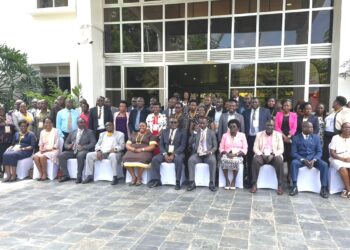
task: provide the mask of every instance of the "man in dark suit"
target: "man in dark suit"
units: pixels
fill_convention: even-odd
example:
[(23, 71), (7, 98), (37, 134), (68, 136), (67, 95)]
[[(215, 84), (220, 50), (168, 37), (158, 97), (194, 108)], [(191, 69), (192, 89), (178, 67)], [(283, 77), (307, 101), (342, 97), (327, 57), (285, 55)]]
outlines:
[(232, 89), (230, 93), (230, 100), (232, 101), (236, 101), (237, 105), (237, 110), (240, 110), (243, 106), (244, 108), (244, 101), (243, 96), (242, 98), (239, 94), (239, 90), (237, 89)]
[(179, 190), (182, 171), (184, 157), (184, 153), (186, 146), (187, 138), (186, 129), (178, 129), (179, 121), (175, 117), (171, 117), (169, 123), (170, 128), (165, 129), (162, 134), (160, 138), (160, 154), (153, 157), (152, 162), (152, 176), (156, 177), (149, 182), (148, 186), (151, 188), (161, 185), (160, 176), (160, 166), (162, 162), (175, 163), (176, 177), (176, 181), (175, 190)]
[(59, 96), (56, 101), (54, 107), (53, 106), (50, 112), (50, 117), (53, 123), (54, 127), (56, 127), (56, 119), (57, 115), (60, 110), (65, 108), (65, 103), (66, 101), (64, 96)]
[(245, 110), (243, 114), (245, 126), (245, 132), (247, 139), (248, 146), (247, 157), (247, 172), (249, 184), (250, 187), (252, 180), (252, 162), (254, 155), (253, 148), (257, 133), (265, 130), (267, 121), (271, 120), (271, 115), (268, 109), (261, 107), (260, 106), (259, 98), (255, 97), (251, 99), (251, 109)]
[(178, 102), (176, 97), (171, 97), (168, 101), (168, 108), (163, 111), (162, 113), (166, 115), (167, 119), (168, 121), (170, 117), (171, 116), (175, 114), (175, 104)]
[(219, 121), (218, 133), (217, 134), (218, 138), (218, 142), (220, 142), (223, 134), (227, 132), (228, 128), (228, 122), (233, 119), (237, 119), (240, 123), (241, 126), (240, 131), (240, 132), (244, 132), (245, 130), (245, 128), (244, 119), (242, 115), (236, 112), (237, 108), (237, 104), (236, 101), (230, 101), (232, 100), (228, 101), (228, 112), (222, 114)]
[(313, 133), (313, 124), (307, 121), (302, 123), (302, 133), (299, 134), (293, 137), (292, 144), (291, 155), (293, 159), (291, 163), (291, 174), (293, 185), (289, 195), (294, 196), (298, 194), (297, 181), (299, 168), (306, 166), (310, 169), (314, 167), (320, 171), (321, 189), (320, 194), (322, 198), (328, 198), (329, 195), (327, 190), (328, 180), (328, 164), (321, 159), (322, 155), (322, 149), (319, 136), (314, 134)]
[(190, 184), (186, 190), (191, 191), (196, 188), (195, 179), (195, 167), (197, 163), (207, 163), (209, 166), (210, 177), (209, 188), (212, 192), (216, 191), (215, 184), (216, 164), (216, 160), (215, 153), (217, 149), (217, 139), (214, 131), (208, 128), (207, 127), (208, 123), (207, 118), (200, 118), (199, 123), (199, 130), (194, 132), (189, 141), (189, 145), (194, 145), (193, 149), (193, 153), (190, 157), (188, 161), (189, 177)]
[(66, 151), (65, 151), (58, 155), (59, 165), (64, 174), (62, 178), (58, 182), (64, 182), (70, 180), (69, 173), (67, 167), (67, 163), (68, 159), (76, 158), (78, 163), (78, 167), (77, 176), (76, 182), (77, 184), (82, 182), (82, 174), (84, 167), (86, 157), (87, 153), (93, 150), (95, 146), (96, 142), (95, 136), (93, 130), (87, 129), (85, 123), (84, 119), (79, 118), (77, 124), (78, 122), (78, 129), (70, 133), (69, 134), (64, 144)]
[(105, 105), (105, 98), (101, 96), (97, 98), (96, 107), (94, 107), (90, 109), (89, 118), (89, 129), (93, 130), (95, 133), (96, 141), (99, 137), (99, 134), (106, 131), (105, 124), (108, 122), (113, 122), (113, 118), (111, 110), (111, 108)]
[(216, 99), (215, 108), (211, 109), (208, 114), (208, 117), (211, 117), (213, 121), (215, 124), (215, 132), (218, 133), (219, 122), (222, 114), (227, 112), (224, 107), (224, 105), (223, 98), (219, 97)]
[(141, 122), (145, 122), (147, 117), (150, 112), (144, 107), (145, 103), (144, 98), (140, 97), (138, 97), (137, 100), (137, 108), (132, 110), (130, 113), (129, 119), (129, 123), (128, 125), (131, 132), (138, 132), (139, 130), (139, 123)]

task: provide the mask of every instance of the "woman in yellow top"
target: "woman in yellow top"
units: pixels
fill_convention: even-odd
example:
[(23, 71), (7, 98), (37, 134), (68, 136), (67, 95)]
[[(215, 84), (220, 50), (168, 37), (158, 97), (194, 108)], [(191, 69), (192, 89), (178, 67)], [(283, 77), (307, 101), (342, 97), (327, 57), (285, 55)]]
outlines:
[[(144, 168), (148, 168), (153, 156), (152, 152), (157, 144), (157, 139), (148, 129), (147, 131), (147, 126), (145, 122), (140, 122), (139, 127), (139, 131), (132, 134), (130, 139), (127, 141), (126, 145), (127, 151), (123, 158), (124, 166), (130, 174), (132, 178), (130, 185), (136, 185), (138, 186), (142, 184), (142, 176)], [(135, 175), (134, 168), (137, 168), (137, 176)]]
[(28, 112), (26, 103), (22, 102), (19, 107), (19, 111), (14, 113), (13, 114), (13, 122), (15, 127), (17, 131), (20, 131), (19, 125), (19, 121), (24, 120), (29, 124), (28, 130), (29, 128), (30, 132), (32, 129), (32, 125), (34, 121), (34, 119), (33, 115), (29, 112)]
[(47, 179), (47, 160), (50, 159), (53, 163), (57, 163), (58, 159), (57, 157), (59, 153), (59, 137), (57, 129), (53, 128), (53, 123), (50, 117), (44, 120), (44, 129), (40, 132), (39, 147), (39, 151), (34, 155), (33, 159), (38, 170), (40, 177), (36, 180), (43, 181)]

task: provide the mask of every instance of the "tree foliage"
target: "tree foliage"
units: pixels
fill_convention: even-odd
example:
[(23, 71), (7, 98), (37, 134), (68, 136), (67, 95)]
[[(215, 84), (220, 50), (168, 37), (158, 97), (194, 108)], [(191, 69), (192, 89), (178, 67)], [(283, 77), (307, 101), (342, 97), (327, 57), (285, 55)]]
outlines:
[(343, 65), (342, 63), (341, 68), (342, 68), (345, 70), (339, 74), (341, 78), (342, 76), (345, 79), (350, 76), (350, 60), (346, 61)]

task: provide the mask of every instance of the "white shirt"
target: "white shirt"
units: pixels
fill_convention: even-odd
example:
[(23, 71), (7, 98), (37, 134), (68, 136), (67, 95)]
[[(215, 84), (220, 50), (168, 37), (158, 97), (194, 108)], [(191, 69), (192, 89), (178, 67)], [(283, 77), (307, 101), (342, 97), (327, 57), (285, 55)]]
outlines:
[(97, 130), (100, 130), (105, 129), (104, 120), (104, 107), (97, 106), (97, 118), (99, 114), (100, 111), (101, 113), (100, 118), (98, 120), (98, 126)]
[(325, 118), (325, 131), (332, 132), (334, 132), (334, 118), (336, 113), (334, 112), (332, 113)]
[[(207, 135), (207, 128), (203, 129), (205, 130), (201, 130), (199, 143), (197, 153), (200, 155), (205, 152), (207, 151), (206, 137)], [(203, 135), (204, 136), (203, 141), (203, 143), (201, 143), (201, 139)]]
[(249, 135), (255, 136), (257, 132), (260, 132), (259, 131), (259, 112), (260, 108), (258, 107), (255, 112), (255, 122), (253, 122), (253, 119), (254, 109), (251, 109), (250, 122), (250, 126), (255, 128), (255, 132), (256, 132), (255, 134), (252, 134), (250, 130), (249, 132)]
[(214, 120), (216, 132), (218, 132), (218, 129), (220, 118), (222, 114), (222, 110), (218, 111), (216, 109)]
[(228, 115), (227, 123), (231, 120), (236, 118), (235, 115), (235, 113), (231, 115), (229, 112)]
[(109, 153), (111, 149), (114, 149), (114, 142), (115, 140), (113, 136), (107, 136), (107, 134), (106, 134), (103, 139), (100, 149), (102, 152), (103, 153)]
[(174, 139), (177, 131), (177, 129), (170, 129), (169, 138), (170, 144), (173, 144)]

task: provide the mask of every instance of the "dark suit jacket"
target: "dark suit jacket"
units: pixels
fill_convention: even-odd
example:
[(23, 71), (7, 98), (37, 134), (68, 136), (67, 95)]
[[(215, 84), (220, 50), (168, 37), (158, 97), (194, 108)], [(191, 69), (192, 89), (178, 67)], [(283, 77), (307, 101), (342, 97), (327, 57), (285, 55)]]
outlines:
[[(218, 148), (217, 140), (216, 136), (215, 131), (212, 130), (208, 128), (207, 131), (206, 139), (207, 151), (211, 151), (213, 155), (214, 155)], [(198, 148), (200, 139), (201, 133), (197, 133), (192, 135), (189, 141), (189, 145), (194, 145), (192, 153), (197, 153)]]
[[(187, 134), (185, 129), (177, 129), (175, 135), (173, 142), (174, 147), (174, 151), (175, 155), (179, 154), (183, 154), (185, 150), (187, 141)], [(160, 153), (162, 154), (168, 152), (169, 144), (169, 138), (171, 129), (170, 128), (166, 128), (168, 129), (165, 129), (160, 137)]]
[[(98, 111), (97, 107), (94, 107), (90, 109), (89, 118), (89, 129), (94, 130), (92, 131), (97, 131), (98, 125)], [(110, 107), (104, 106), (104, 124), (107, 122), (113, 122), (113, 116)]]
[[(312, 115), (308, 118), (308, 121), (312, 123), (313, 127), (313, 132), (314, 134), (318, 134), (319, 132), (319, 125), (318, 118), (316, 116)], [(302, 128), (303, 118), (302, 116), (298, 116), (297, 127), (297, 131), (296, 133), (298, 134), (302, 132)]]
[[(227, 132), (228, 128), (228, 120), (229, 112), (225, 112), (227, 113), (223, 113), (220, 118), (218, 130), (218, 141), (221, 141), (222, 135)], [(241, 127), (240, 132), (243, 132), (244, 134), (245, 128), (244, 119), (242, 115), (236, 112), (235, 115), (235, 119), (239, 120)]]
[(307, 140), (305, 140), (302, 133), (299, 134), (293, 137), (292, 142), (291, 156), (295, 159), (299, 160), (303, 158), (310, 161), (310, 160), (317, 159), (315, 160), (320, 160), (322, 156), (322, 149), (319, 136), (314, 134), (309, 134), (310, 138)]
[[(244, 98), (240, 96), (239, 96), (237, 104), (237, 112), (241, 113), (245, 110), (244, 107), (244, 103), (245, 105), (244, 100)], [(235, 100), (232, 98), (230, 98), (230, 101)]]
[[(81, 136), (80, 138), (79, 145), (81, 145), (83, 146), (83, 150), (89, 151), (93, 151), (95, 147), (96, 141), (95, 135), (93, 131), (89, 129), (84, 129), (84, 131)], [(69, 144), (71, 144), (75, 142), (77, 135), (78, 130), (74, 130), (73, 132), (69, 133), (69, 134), (64, 144), (64, 147), (67, 148)]]
[[(208, 117), (211, 117), (213, 120), (214, 122), (216, 111), (216, 109), (214, 108), (210, 110), (208, 114)], [(222, 114), (226, 113), (228, 111), (223, 108), (222, 110)]]
[[(266, 129), (266, 122), (271, 119), (271, 114), (269, 110), (261, 107), (259, 109), (259, 131), (256, 132), (260, 132)], [(247, 109), (249, 110), (244, 111), (243, 115), (244, 119), (245, 127), (245, 132), (246, 136), (249, 136), (250, 127), (251, 123), (251, 115), (252, 109)]]
[[(129, 124), (128, 124), (130, 131), (135, 132), (135, 125), (137, 114), (137, 109), (133, 109), (130, 113), (129, 120)], [(149, 111), (145, 106), (141, 111), (140, 116), (140, 122), (145, 122), (147, 117), (150, 112)]]

